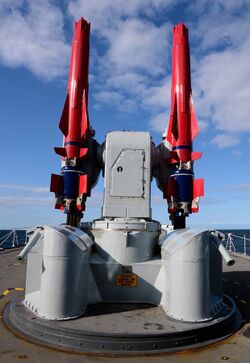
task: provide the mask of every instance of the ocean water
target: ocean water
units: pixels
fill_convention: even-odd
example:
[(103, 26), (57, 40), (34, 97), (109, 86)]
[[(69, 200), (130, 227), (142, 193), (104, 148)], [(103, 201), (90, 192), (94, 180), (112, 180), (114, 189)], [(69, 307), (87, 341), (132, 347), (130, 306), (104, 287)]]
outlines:
[[(17, 246), (22, 246), (25, 244), (26, 238), (26, 230), (23, 230), (15, 229), (15, 235), (12, 233), (10, 233), (14, 230), (0, 230), (0, 250), (3, 249), (11, 248)], [(237, 252), (244, 253), (244, 235), (246, 238), (246, 254), (250, 256), (250, 229), (221, 229), (220, 231), (225, 234), (231, 233), (233, 236), (233, 243), (235, 247)]]
[(17, 229), (13, 230), (9, 230), (5, 229), (7, 230), (0, 230), (0, 250), (14, 247), (18, 246), (22, 246), (25, 244), (26, 238), (26, 230)]
[[(222, 229), (220, 230), (223, 234), (224, 232), (227, 236), (230, 232), (232, 235), (233, 239), (233, 243), (235, 247), (236, 251), (236, 252), (243, 253), (245, 252), (248, 255), (250, 255), (250, 229), (230, 229), (232, 230), (226, 229)], [(246, 238), (245, 247), (245, 251), (244, 248), (244, 237)], [(233, 251), (233, 247), (232, 245), (232, 249)]]

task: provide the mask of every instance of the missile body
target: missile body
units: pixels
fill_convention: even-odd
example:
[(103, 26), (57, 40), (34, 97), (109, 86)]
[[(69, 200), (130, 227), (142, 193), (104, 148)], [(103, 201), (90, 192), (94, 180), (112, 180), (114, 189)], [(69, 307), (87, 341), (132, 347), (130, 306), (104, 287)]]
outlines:
[[(64, 136), (64, 142), (63, 147), (56, 147), (54, 151), (62, 157), (62, 166), (60, 175), (52, 174), (50, 190), (56, 194), (56, 203), (55, 208), (63, 210), (67, 215), (67, 224), (76, 225), (80, 222), (85, 206), (86, 197), (90, 195), (91, 186), (97, 181), (89, 178), (90, 163), (95, 168), (95, 161), (91, 160), (95, 155), (93, 148), (97, 147), (97, 142), (92, 137), (94, 133), (90, 126), (88, 112), (88, 82), (89, 48), (90, 24), (81, 17), (75, 24), (70, 65), (70, 69), (67, 90), (67, 94), (59, 126)], [(98, 172), (93, 174), (99, 174)]]
[(166, 187), (164, 191), (164, 195), (168, 201), (170, 217), (176, 228), (180, 228), (185, 227), (185, 217), (194, 212), (198, 212), (198, 205), (199, 197), (204, 195), (204, 183), (203, 179), (194, 179), (193, 162), (202, 156), (202, 152), (193, 152), (192, 143), (199, 130), (193, 103), (191, 86), (190, 65), (190, 59), (188, 37), (188, 29), (182, 22), (173, 28), (172, 70), (171, 110), (168, 129), (166, 135), (166, 143), (171, 145), (171, 150), (167, 162), (171, 170)]

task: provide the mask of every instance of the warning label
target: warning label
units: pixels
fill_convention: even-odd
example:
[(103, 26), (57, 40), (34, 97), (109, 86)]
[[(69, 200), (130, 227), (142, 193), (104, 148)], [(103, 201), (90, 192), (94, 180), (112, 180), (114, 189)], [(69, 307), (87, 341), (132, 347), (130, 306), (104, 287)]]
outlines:
[(123, 274), (117, 274), (116, 277), (116, 286), (122, 286), (137, 287), (137, 275), (135, 274), (129, 273), (125, 273)]

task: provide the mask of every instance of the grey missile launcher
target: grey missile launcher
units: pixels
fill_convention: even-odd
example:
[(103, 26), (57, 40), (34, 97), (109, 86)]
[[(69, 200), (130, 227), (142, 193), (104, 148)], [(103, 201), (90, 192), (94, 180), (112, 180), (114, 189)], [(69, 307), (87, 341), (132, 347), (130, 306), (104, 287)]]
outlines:
[[(27, 271), (25, 296), (23, 301), (14, 301), (9, 308), (8, 322), (15, 331), (29, 339), (51, 346), (82, 352), (99, 352), (121, 354), (127, 353), (164, 352), (203, 345), (226, 337), (239, 328), (241, 320), (234, 303), (222, 290), (222, 256), (229, 266), (234, 262), (225, 250), (218, 237), (213, 231), (198, 229), (181, 229), (170, 232), (162, 232), (160, 223), (151, 219), (151, 180), (166, 154), (155, 147), (148, 132), (117, 131), (108, 133), (104, 144), (99, 150), (104, 173), (104, 199), (101, 218), (79, 228), (67, 225), (55, 226), (44, 226), (30, 230), (29, 241), (19, 256), (20, 260), (27, 256)], [(105, 319), (105, 309), (113, 311), (114, 317), (112, 324)], [(133, 320), (128, 322), (124, 311), (130, 311)], [(145, 329), (148, 325), (153, 328)]]

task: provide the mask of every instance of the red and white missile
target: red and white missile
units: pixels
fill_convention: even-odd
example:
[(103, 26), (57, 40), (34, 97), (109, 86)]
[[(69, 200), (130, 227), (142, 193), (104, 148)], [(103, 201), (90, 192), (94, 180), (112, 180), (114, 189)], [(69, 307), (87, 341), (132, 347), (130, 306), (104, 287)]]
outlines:
[(91, 183), (89, 181), (87, 170), (89, 170), (89, 165), (87, 165), (89, 161), (88, 148), (89, 141), (93, 135), (93, 131), (90, 127), (88, 112), (88, 81), (90, 24), (81, 17), (75, 24), (70, 65), (70, 70), (67, 89), (67, 94), (59, 126), (64, 136), (64, 143), (63, 147), (56, 147), (55, 152), (61, 156), (63, 160), (63, 165), (61, 169), (61, 175), (52, 174), (50, 190), (56, 194), (56, 203), (55, 208), (63, 210), (68, 215), (67, 223), (73, 225), (77, 225), (82, 215), (81, 211), (85, 210), (85, 203), (86, 199), (90, 194)]
[[(169, 211), (172, 220), (180, 220), (184, 221), (186, 216), (190, 213), (194, 212), (198, 212), (198, 203), (199, 197), (204, 195), (204, 183), (203, 179), (194, 179), (193, 166), (193, 162), (202, 156), (202, 152), (193, 152), (193, 141), (199, 131), (198, 124), (194, 108), (192, 96), (190, 68), (190, 58), (188, 36), (188, 29), (182, 22), (173, 28), (172, 70), (171, 110), (168, 129), (166, 135), (167, 144), (171, 146), (170, 156), (167, 162), (171, 167), (172, 171), (167, 184), (165, 195), (168, 199)], [(180, 225), (186, 224), (181, 222)]]

